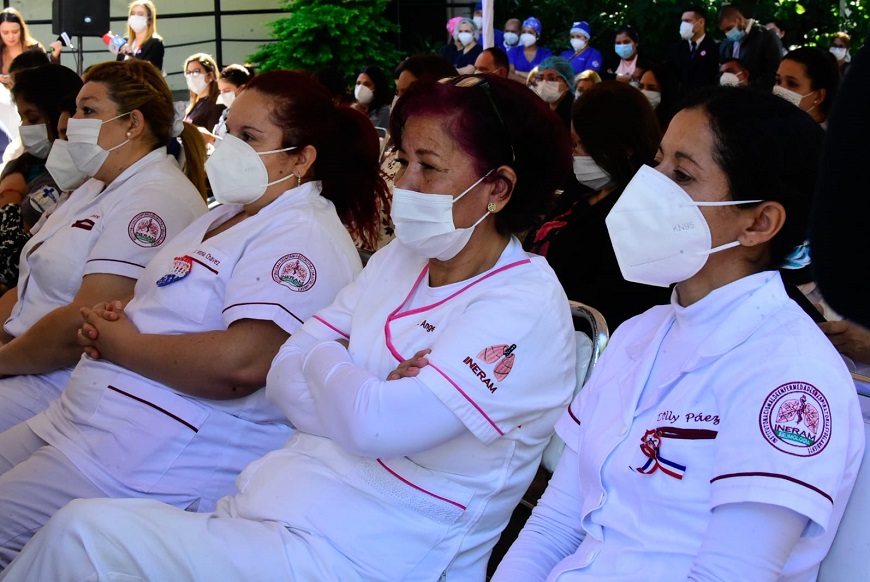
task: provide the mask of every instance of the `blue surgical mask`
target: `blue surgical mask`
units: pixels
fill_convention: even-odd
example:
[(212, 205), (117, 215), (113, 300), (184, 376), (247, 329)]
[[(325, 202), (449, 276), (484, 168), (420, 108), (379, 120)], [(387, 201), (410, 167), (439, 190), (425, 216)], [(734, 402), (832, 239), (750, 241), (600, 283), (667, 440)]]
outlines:
[(633, 55), (634, 51), (634, 46), (631, 44), (615, 44), (615, 52), (623, 59), (627, 59)]
[(744, 37), (746, 33), (737, 26), (734, 26), (725, 33), (726, 39), (733, 42), (740, 42)]

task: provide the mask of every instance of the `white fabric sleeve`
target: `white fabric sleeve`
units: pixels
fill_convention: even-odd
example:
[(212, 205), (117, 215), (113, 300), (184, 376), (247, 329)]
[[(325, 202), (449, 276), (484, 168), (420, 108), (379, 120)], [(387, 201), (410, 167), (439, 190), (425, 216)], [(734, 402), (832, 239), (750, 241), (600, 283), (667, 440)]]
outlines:
[(282, 346), (271, 364), (266, 383), (266, 397), (275, 404), (297, 429), (318, 436), (325, 436), (319, 429), (319, 419), (302, 372), (302, 359), (306, 350), (317, 344), (318, 340), (303, 330), (297, 330)]
[(319, 429), (349, 452), (366, 457), (389, 458), (408, 455), (433, 448), (458, 436), (467, 430), (458, 417), (421, 382), (414, 377), (390, 381), (381, 381), (353, 363), (347, 350), (337, 342), (327, 341), (318, 344), (308, 351), (303, 360), (303, 373), (320, 420)]
[(580, 525), (582, 503), (578, 478), (579, 472), (579, 456), (570, 448), (566, 447), (543, 495), (517, 538), (495, 572), (491, 582), (520, 582), (543, 581), (559, 562), (576, 551), (586, 536)]
[(720, 505), (714, 509), (700, 549), (689, 572), (688, 580), (695, 582), (713, 582), (738, 580), (775, 581), (780, 578), (783, 567), (809, 521), (807, 517), (787, 508), (776, 505), (748, 502)]

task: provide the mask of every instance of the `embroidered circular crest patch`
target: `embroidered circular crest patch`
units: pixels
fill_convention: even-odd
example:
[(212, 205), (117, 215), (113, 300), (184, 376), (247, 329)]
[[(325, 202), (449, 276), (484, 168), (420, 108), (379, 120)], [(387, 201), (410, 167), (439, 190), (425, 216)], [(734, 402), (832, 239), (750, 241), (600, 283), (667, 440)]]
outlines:
[(166, 237), (166, 229), (164, 221), (156, 214), (152, 212), (142, 212), (135, 216), (128, 225), (128, 234), (133, 242), (142, 247), (156, 247), (163, 243)]
[(765, 400), (760, 412), (759, 421), (761, 432), (771, 445), (783, 452), (797, 456), (813, 456), (821, 452), (828, 444), (831, 434), (831, 416), (828, 402), (823, 393), (810, 384), (799, 382), (792, 382), (783, 385), (771, 392)]
[(297, 253), (292, 253), (284, 256), (276, 262), (272, 270), (272, 277), (275, 282), (286, 287), (292, 291), (301, 292), (307, 291), (315, 284), (316, 278), (316, 270), (314, 265), (308, 258), (301, 254)]

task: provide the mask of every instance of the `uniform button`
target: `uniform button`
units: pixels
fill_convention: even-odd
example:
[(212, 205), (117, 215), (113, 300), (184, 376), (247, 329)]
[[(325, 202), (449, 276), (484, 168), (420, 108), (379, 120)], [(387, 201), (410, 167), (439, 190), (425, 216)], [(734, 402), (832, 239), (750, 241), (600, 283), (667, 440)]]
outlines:
[(591, 551), (586, 555), (585, 559), (584, 566), (587, 566), (594, 560), (595, 556), (595, 551)]
[(628, 429), (627, 425), (623, 425), (620, 429), (619, 434), (621, 436), (626, 434)]

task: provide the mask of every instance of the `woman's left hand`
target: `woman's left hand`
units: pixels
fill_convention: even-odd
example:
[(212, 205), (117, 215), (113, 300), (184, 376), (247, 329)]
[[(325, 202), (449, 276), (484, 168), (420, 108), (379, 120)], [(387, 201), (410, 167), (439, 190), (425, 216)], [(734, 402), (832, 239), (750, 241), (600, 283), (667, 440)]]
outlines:
[(426, 357), (431, 351), (431, 349), (424, 349), (419, 351), (412, 357), (400, 363), (396, 369), (389, 374), (386, 379), (387, 381), (410, 377), (416, 377), (421, 369), (430, 363)]

